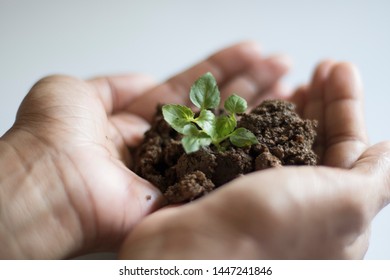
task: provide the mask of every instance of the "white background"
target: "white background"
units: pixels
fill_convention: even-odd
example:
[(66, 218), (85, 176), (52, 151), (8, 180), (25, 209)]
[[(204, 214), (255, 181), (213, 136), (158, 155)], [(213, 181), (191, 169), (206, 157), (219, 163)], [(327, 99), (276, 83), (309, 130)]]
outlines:
[[(48, 74), (61, 73), (87, 78), (96, 75), (129, 72), (146, 72), (161, 80), (183, 69), (214, 51), (237, 41), (251, 39), (261, 43), (265, 54), (276, 53), (288, 53), (294, 62), (294, 68), (285, 81), (288, 85), (295, 86), (308, 80), (315, 65), (324, 58), (351, 61), (359, 67), (365, 84), (366, 102), (366, 118), (371, 142), (375, 143), (390, 138), (390, 129), (388, 124), (390, 99), (390, 1), (372, 0), (367, 1), (349, 0), (306, 1), (302, 0), (266, 0), (213, 1), (209, 0), (181, 1), (177, 0), (161, 1), (144, 0), (132, 1), (117, 0), (105, 1), (0, 0), (0, 136), (12, 125), (19, 104), (35, 81)], [(390, 259), (390, 243), (386, 239), (390, 234), (390, 207), (388, 207), (374, 221), (370, 248), (365, 258), (370, 259)]]

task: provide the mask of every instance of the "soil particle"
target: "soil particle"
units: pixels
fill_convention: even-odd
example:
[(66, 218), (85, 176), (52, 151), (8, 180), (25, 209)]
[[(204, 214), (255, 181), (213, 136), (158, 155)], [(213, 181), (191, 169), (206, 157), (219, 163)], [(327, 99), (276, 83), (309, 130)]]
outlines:
[(193, 200), (208, 193), (213, 190), (215, 186), (211, 180), (207, 178), (203, 172), (199, 171), (196, 171), (189, 173), (184, 176), (175, 184), (169, 187), (168, 188), (165, 193), (165, 196), (170, 204), (174, 204)]
[(201, 149), (193, 153), (187, 154), (183, 152), (177, 162), (176, 172), (178, 179), (183, 178), (187, 174), (192, 172), (198, 170), (204, 173), (208, 178), (212, 178), (212, 177), (216, 170), (217, 165), (217, 161), (216, 156), (211, 149), (207, 147), (208, 148)]
[(316, 134), (315, 129), (318, 122), (310, 120), (302, 120), (295, 111), (295, 106), (289, 102), (278, 100), (268, 100), (253, 109), (250, 113), (242, 114), (239, 118), (237, 127), (245, 127), (254, 133), (260, 143), (246, 148), (238, 148), (231, 145), (224, 151), (217, 151), (213, 146), (204, 148), (196, 152), (189, 154), (185, 154), (180, 141), (182, 137), (166, 123), (162, 116), (161, 107), (157, 108), (157, 112), (150, 130), (146, 132), (144, 141), (137, 149), (134, 169), (137, 174), (146, 179), (159, 188), (165, 195), (169, 203), (178, 203), (191, 201), (208, 193), (218, 187), (241, 175), (258, 170), (286, 165), (316, 165), (317, 157), (312, 149)]
[(253, 158), (247, 153), (245, 153), (243, 149), (237, 148), (232, 148), (227, 151), (218, 153), (216, 153), (216, 168), (214, 173), (211, 178), (217, 187), (218, 187), (234, 179), (239, 176), (253, 171)]
[(263, 152), (256, 157), (255, 162), (255, 170), (261, 170), (266, 169), (272, 167), (277, 167), (282, 166), (280, 159), (269, 152)]

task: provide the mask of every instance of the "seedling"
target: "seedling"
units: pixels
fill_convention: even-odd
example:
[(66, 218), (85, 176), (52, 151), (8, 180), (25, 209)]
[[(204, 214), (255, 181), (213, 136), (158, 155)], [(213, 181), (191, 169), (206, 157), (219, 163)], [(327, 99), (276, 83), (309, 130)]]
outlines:
[(181, 140), (186, 153), (194, 152), (205, 146), (214, 145), (219, 151), (223, 151), (229, 143), (239, 147), (249, 146), (259, 142), (252, 132), (242, 127), (236, 129), (237, 123), (237, 118), (236, 114), (243, 113), (247, 108), (247, 101), (236, 94), (231, 95), (224, 103), (224, 107), (226, 114), (216, 116), (210, 109), (218, 108), (220, 101), (220, 93), (215, 79), (212, 74), (208, 72), (199, 78), (192, 86), (190, 90), (190, 100), (195, 106), (199, 108), (199, 114), (195, 114), (191, 109), (185, 106), (174, 104), (164, 105), (162, 108), (163, 117), (170, 125), (174, 129), (185, 136)]

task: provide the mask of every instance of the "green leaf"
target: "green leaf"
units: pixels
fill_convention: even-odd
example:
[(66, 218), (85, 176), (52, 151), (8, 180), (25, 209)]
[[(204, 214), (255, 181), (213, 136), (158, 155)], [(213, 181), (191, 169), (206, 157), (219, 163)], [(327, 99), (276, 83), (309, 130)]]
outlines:
[(162, 108), (163, 117), (171, 126), (173, 128), (180, 133), (183, 133), (184, 126), (189, 123), (193, 120), (194, 114), (191, 110), (191, 109), (185, 106), (179, 105), (164, 105)]
[(199, 117), (195, 119), (196, 124), (205, 132), (211, 137), (213, 137), (215, 134), (215, 116), (211, 111), (207, 110), (201, 110)]
[(215, 79), (212, 74), (209, 72), (199, 78), (192, 86), (190, 92), (190, 98), (193, 104), (202, 110), (207, 109), (218, 108), (220, 101), (220, 93)]
[(246, 129), (241, 127), (234, 131), (230, 137), (229, 138), (230, 142), (234, 145), (238, 147), (250, 146), (250, 145), (259, 143), (255, 135), (250, 131)]
[(237, 113), (244, 113), (247, 108), (247, 104), (246, 100), (235, 94), (232, 95), (225, 101), (224, 106), (225, 109), (232, 114)]
[(235, 118), (233, 118), (226, 116), (221, 116), (216, 119), (216, 121), (215, 128), (217, 137), (218, 139), (222, 139), (226, 136), (230, 134), (235, 128), (236, 126), (236, 122)]
[(189, 153), (194, 152), (200, 149), (201, 147), (210, 145), (211, 141), (211, 137), (209, 136), (204, 132), (199, 130), (197, 126), (195, 124), (191, 123), (185, 126), (183, 130), (185, 136), (183, 137), (181, 141), (183, 146), (186, 153)]
[(190, 153), (194, 152), (198, 150), (202, 147), (210, 145), (211, 141), (211, 139), (206, 133), (202, 132), (198, 133), (200, 134), (194, 135), (188, 135), (183, 137), (181, 141), (185, 151), (187, 154)]
[(191, 136), (195, 135), (195, 136), (199, 134), (200, 132), (200, 131), (196, 126), (196, 125), (192, 123), (188, 123), (190, 124), (185, 125), (183, 129), (183, 133), (181, 133), (187, 136)]

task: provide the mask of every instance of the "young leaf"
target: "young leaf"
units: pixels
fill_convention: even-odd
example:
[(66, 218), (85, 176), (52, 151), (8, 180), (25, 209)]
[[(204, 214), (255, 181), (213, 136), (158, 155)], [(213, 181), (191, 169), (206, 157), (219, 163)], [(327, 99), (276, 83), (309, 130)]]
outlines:
[(207, 133), (210, 137), (213, 137), (215, 134), (215, 116), (211, 111), (207, 110), (201, 110), (199, 117), (195, 119), (196, 124), (200, 127), (201, 127), (203, 131)]
[(218, 107), (220, 100), (220, 93), (215, 79), (212, 74), (209, 72), (199, 78), (192, 86), (190, 92), (190, 99), (194, 105), (201, 109), (201, 110), (206, 109), (210, 109)]
[(187, 154), (190, 153), (194, 152), (198, 150), (202, 147), (210, 145), (211, 141), (211, 139), (206, 133), (202, 132), (198, 133), (200, 134), (194, 135), (188, 135), (183, 137), (181, 141), (184, 149)]
[(250, 146), (250, 145), (259, 143), (255, 135), (250, 131), (246, 129), (241, 127), (241, 128), (236, 129), (229, 138), (230, 142), (234, 145), (238, 147)]
[(184, 134), (186, 136), (192, 136), (196, 135), (195, 136), (199, 134), (200, 132), (198, 128), (197, 128), (195, 124), (191, 123), (188, 123), (190, 124), (185, 125), (183, 129), (183, 133), (181, 134)]
[(235, 129), (236, 125), (236, 120), (227, 116), (221, 116), (216, 119), (215, 127), (216, 133), (218, 139), (221, 139), (228, 135)]
[(247, 108), (247, 104), (246, 100), (235, 94), (234, 94), (230, 96), (229, 97), (226, 101), (225, 100), (224, 107), (228, 112), (232, 114), (237, 113), (244, 113)]
[(162, 108), (163, 117), (177, 132), (182, 133), (185, 125), (190, 123), (193, 120), (194, 114), (191, 110), (191, 109), (185, 106), (179, 105), (164, 105)]

